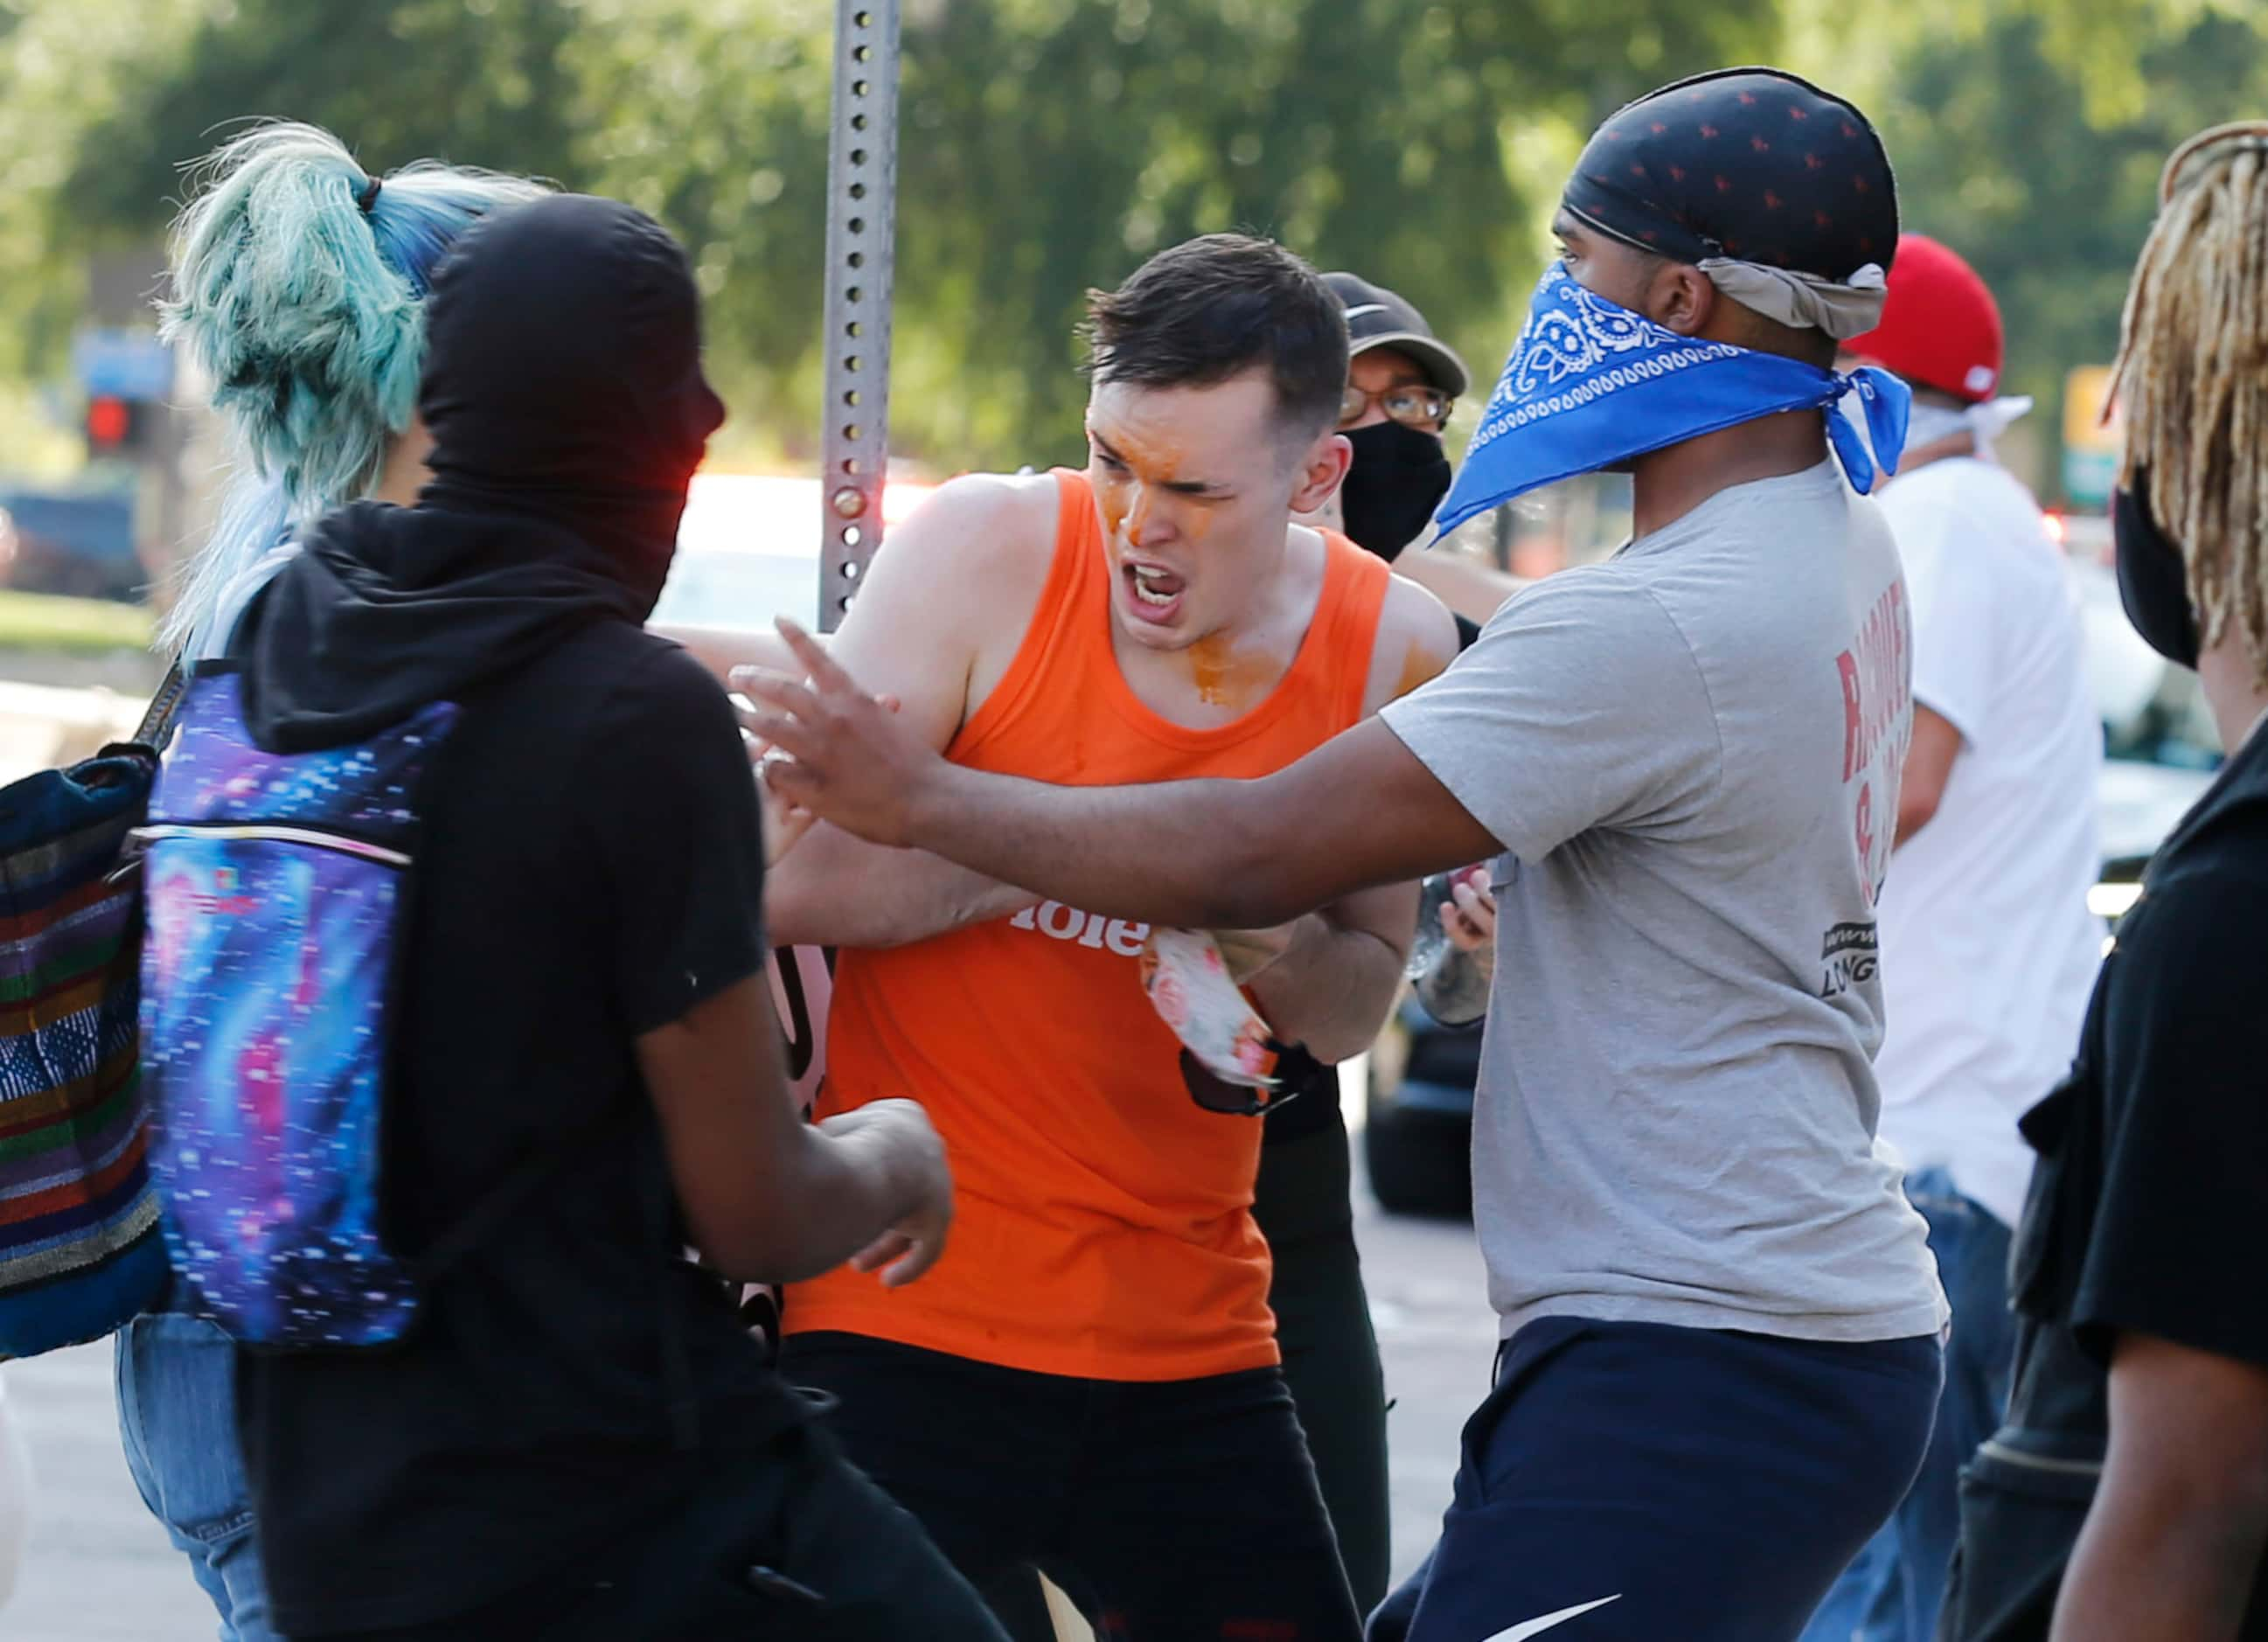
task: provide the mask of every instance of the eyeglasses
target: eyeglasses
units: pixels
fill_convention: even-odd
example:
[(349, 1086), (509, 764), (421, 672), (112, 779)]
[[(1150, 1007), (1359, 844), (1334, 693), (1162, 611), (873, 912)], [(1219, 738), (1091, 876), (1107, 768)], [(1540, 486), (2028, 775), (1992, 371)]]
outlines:
[(1398, 385), (1381, 391), (1366, 390), (1350, 384), (1343, 394), (1338, 423), (1342, 429), (1365, 416), (1373, 403), (1380, 404), (1388, 418), (1403, 425), (1435, 431), (1447, 423), (1455, 401), (1438, 389), (1422, 385)]
[[(1216, 1114), (1255, 1116), (1268, 1114), (1298, 1095), (1298, 1087), (1282, 1083), (1273, 1088), (1254, 1088), (1231, 1084), (1211, 1072), (1186, 1048), (1179, 1055), (1179, 1067), (1186, 1087), (1193, 1101), (1204, 1110)], [(1270, 1038), (1267, 1048), (1279, 1058), (1285, 1051), (1285, 1046)]]

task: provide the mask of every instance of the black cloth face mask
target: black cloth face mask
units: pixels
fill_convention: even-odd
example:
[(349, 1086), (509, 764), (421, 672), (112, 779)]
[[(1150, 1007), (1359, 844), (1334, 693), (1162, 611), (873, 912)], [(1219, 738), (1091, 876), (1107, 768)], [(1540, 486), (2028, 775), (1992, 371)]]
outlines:
[(2181, 550), (2160, 528), (2149, 505), (2146, 472), (2137, 472), (2132, 490), (2118, 490), (2112, 498), (2116, 569), (2123, 607), (2135, 630), (2156, 653), (2182, 666), (2195, 671), (2200, 656), (2200, 636), (2188, 592), (2186, 562)]
[(1425, 530), (1451, 484), (1451, 468), (1440, 437), (1421, 430), (1387, 422), (1357, 429), (1345, 435), (1353, 448), (1353, 460), (1340, 492), (1345, 534), (1360, 546), (1390, 563)]

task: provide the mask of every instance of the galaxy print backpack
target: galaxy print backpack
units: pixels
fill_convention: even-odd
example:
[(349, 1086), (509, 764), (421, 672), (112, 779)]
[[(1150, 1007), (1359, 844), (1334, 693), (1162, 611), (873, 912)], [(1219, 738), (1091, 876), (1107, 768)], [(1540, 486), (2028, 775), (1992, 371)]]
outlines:
[(457, 718), (454, 704), (437, 703), (359, 742), (289, 755), (261, 751), (245, 726), (238, 674), (209, 663), (193, 671), (173, 753), (158, 776), (141, 839), (148, 924), (142, 958), (141, 1038), (151, 1112), (150, 1160), (173, 1270), (194, 1287), (196, 1307), (245, 1344), (294, 1349), (369, 1347), (399, 1339), (412, 1325), (438, 1251), (426, 1250), (415, 1264), (389, 1251), (380, 1232), (379, 1195), (389, 1049), (420, 830), (420, 786)]

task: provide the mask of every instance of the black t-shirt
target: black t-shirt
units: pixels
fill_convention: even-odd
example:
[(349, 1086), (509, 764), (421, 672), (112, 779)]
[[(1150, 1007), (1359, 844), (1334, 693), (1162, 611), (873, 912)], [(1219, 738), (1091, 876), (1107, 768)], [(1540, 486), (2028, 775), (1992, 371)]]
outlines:
[(793, 1406), (717, 1285), (677, 1261), (683, 1236), (633, 1040), (760, 969), (762, 858), (755, 790), (722, 690), (682, 651), (623, 622), (586, 628), (520, 672), (466, 695), (459, 724), (431, 775), (400, 1001), (381, 1203), (397, 1247), (422, 1250), (533, 1157), (559, 1153), (538, 1186), (432, 1286), (416, 1333), (400, 1347), (357, 1354), (244, 1355), (241, 1422), (268, 1579), (279, 1624), (293, 1635), (419, 1623), (504, 1594), (658, 1519), (696, 1476), (776, 1434)]
[[(2003, 1445), (2049, 1462), (2101, 1463), (2108, 1434), (2107, 1367), (2117, 1336), (2131, 1331), (2268, 1367), (2268, 1223), (2260, 1210), (2268, 1186), (2268, 946), (2258, 932), (2268, 924), (2268, 741), (2256, 734), (2231, 760), (2214, 785), (2162, 847), (2097, 982), (2071, 1079), (2024, 1119), (2024, 1130), (2042, 1156), (2014, 1249), (2013, 1277), (2020, 1321), (2016, 1371)], [(2263, 1579), (2242, 1635), (2268, 1638), (2268, 1579)]]

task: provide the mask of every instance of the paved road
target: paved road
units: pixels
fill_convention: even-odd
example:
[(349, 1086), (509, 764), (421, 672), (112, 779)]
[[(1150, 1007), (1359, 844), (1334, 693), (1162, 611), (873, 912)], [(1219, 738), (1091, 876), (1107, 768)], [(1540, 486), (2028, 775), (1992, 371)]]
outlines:
[[(37, 1477), (30, 1543), (16, 1598), (0, 1617), (0, 1635), (11, 1642), (210, 1642), (216, 1631), (210, 1611), (161, 1530), (142, 1506), (122, 1461), (113, 1410), (109, 1348), (105, 1344), (6, 1366), (7, 1404), (27, 1434)], [(1456, 1463), (1460, 1425), (1485, 1388), (1495, 1331), (1484, 1301), (1480, 1260), (1467, 1225), (1384, 1217), (1358, 1184), (1359, 1233), (1394, 1408), (1389, 1417), (1396, 1577), (1418, 1561), (1431, 1543)]]

